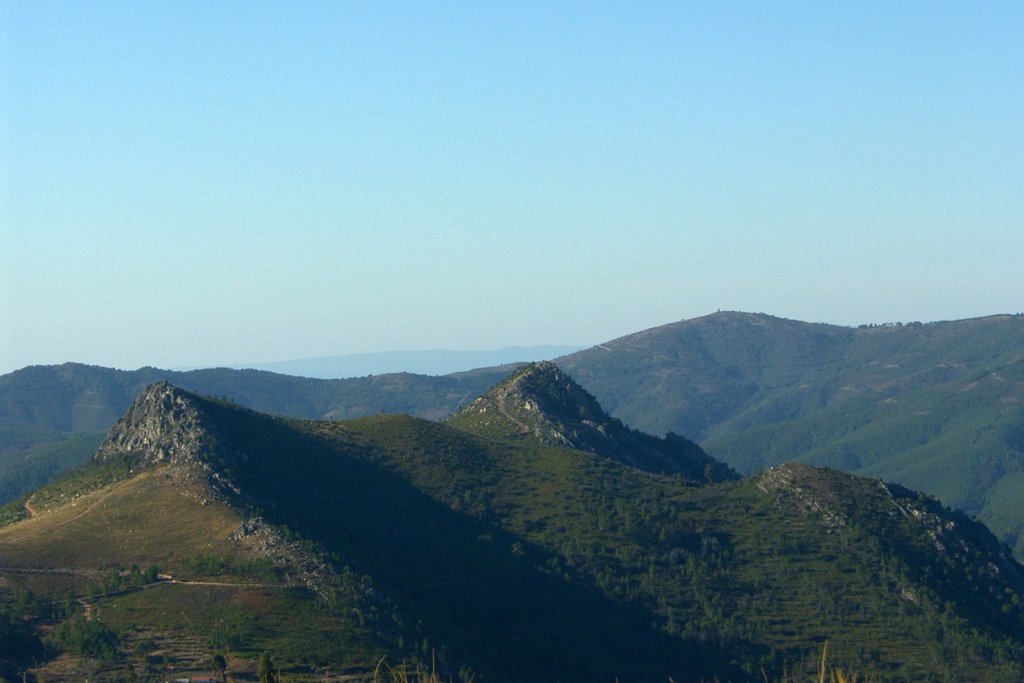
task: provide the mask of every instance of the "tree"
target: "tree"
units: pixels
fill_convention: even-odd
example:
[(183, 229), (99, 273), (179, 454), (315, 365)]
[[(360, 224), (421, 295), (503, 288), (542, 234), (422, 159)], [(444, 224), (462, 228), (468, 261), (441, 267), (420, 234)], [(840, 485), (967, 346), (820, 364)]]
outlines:
[(275, 666), (271, 656), (269, 652), (264, 652), (260, 661), (258, 673), (259, 679), (261, 683), (277, 683), (277, 679), (274, 672)]

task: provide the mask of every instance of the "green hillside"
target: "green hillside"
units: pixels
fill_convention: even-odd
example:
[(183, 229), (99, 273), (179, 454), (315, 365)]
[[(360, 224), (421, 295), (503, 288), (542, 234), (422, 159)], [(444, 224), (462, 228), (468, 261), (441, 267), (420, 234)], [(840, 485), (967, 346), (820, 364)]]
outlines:
[(556, 361), (613, 414), (631, 426), (656, 435), (673, 431), (696, 439), (708, 453), (747, 474), (793, 459), (897, 482), (927, 492), (990, 523), (1000, 537), (1024, 554), (1021, 530), (1024, 525), (1024, 430), (1024, 316), (1000, 316), (951, 322), (900, 324), (851, 328), (786, 320), (760, 314), (720, 313), (627, 336)]
[[(171, 665), (194, 671), (220, 653), (238, 678), (254, 674), (263, 651), (270, 651), (288, 680), (370, 676), (379, 658), (425, 665), (434, 657), (444, 680), (555, 681), (779, 680), (812, 675), (826, 639), (832, 663), (878, 680), (1004, 681), (1024, 676), (1024, 573), (985, 527), (919, 493), (829, 470), (789, 464), (745, 480), (709, 485), (628, 465), (594, 452), (548, 445), (538, 437), (499, 438), (399, 414), (332, 422), (275, 418), (159, 383), (146, 391), (111, 432), (90, 466), (0, 511), (0, 591), (8, 634), (29, 643), (41, 667), (24, 658), (9, 661), (5, 677), (28, 668), (45, 679), (91, 675), (164, 681)], [(565, 423), (564, 413), (543, 417), (545, 424)], [(551, 394), (530, 397), (543, 406)]]
[[(44, 485), (60, 473), (80, 466), (90, 458), (105, 437), (103, 433), (68, 433), (37, 430), (30, 430), (29, 435), (35, 445), (29, 446), (23, 441), (19, 441), (28, 430), (7, 429), (0, 427), (0, 432), (7, 432), (8, 443), (22, 444), (22, 447), (13, 446), (5, 453), (0, 455), (0, 502), (7, 502)], [(36, 440), (32, 438), (44, 435), (44, 439)], [(17, 435), (11, 435), (10, 431), (18, 431)]]

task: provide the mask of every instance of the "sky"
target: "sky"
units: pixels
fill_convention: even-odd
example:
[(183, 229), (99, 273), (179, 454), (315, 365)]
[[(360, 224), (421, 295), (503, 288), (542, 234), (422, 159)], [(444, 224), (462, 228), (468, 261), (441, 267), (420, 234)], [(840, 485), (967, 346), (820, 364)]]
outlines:
[(416, 349), (482, 350), (544, 344), (591, 345), (659, 325), (725, 310), (761, 312), (792, 319), (843, 324), (948, 320), (1024, 311), (1024, 7), (1020, 2), (377, 2), (0, 2), (0, 374), (29, 365), (72, 361), (120, 368), (201, 366)]

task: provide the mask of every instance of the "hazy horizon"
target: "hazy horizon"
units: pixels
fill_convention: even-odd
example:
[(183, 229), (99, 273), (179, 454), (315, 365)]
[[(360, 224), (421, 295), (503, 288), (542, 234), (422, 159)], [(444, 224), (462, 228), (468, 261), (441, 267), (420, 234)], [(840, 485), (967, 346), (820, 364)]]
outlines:
[[(404, 372), (427, 375), (444, 375), (486, 367), (493, 367), (512, 363), (550, 360), (587, 347), (573, 345), (542, 345), (532, 347), (510, 346), (497, 349), (475, 350), (439, 349), (395, 350), (280, 360), (264, 362), (229, 363), (221, 366), (233, 369), (253, 369), (306, 377), (325, 379), (360, 377), (370, 375)], [(175, 368), (180, 370), (201, 369), (219, 366), (203, 366), (199, 368)]]

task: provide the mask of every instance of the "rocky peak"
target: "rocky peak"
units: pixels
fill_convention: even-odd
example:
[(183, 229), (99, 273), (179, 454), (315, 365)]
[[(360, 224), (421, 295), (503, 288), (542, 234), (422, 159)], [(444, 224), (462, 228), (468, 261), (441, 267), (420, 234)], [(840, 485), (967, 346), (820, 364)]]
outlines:
[[(203, 481), (209, 486), (199, 494), (180, 489), (183, 494), (197, 499), (198, 503), (206, 506), (210, 497), (233, 504), (244, 503), (244, 517), (230, 539), (251, 554), (270, 560), (290, 583), (302, 584), (321, 595), (326, 595), (331, 586), (327, 565), (319, 555), (281, 533), (280, 527), (257, 511), (253, 496), (240, 488), (238, 483), (245, 480), (244, 474), (236, 479), (231, 470), (239, 474), (244, 468), (249, 456), (237, 447), (237, 425), (230, 426), (229, 421), (239, 413), (256, 415), (247, 409), (226, 404), (188, 392), (162, 380), (146, 387), (137, 397), (133, 404), (111, 430), (94, 458), (101, 464), (118, 461), (125, 462), (133, 472), (156, 466), (167, 466), (171, 481)], [(265, 499), (260, 501), (273, 511), (274, 502)]]
[(548, 445), (572, 448), (602, 455), (626, 465), (653, 472), (680, 474), (697, 481), (732, 479), (737, 477), (727, 466), (712, 459), (693, 442), (673, 434), (663, 439), (633, 430), (606, 413), (595, 398), (553, 363), (545, 361), (523, 366), (501, 383), (451, 417), (447, 422), (457, 428), (487, 436), (515, 440), (529, 438)]
[(524, 367), (512, 375), (507, 382), (499, 386), (497, 392), (507, 397), (517, 397), (521, 399), (525, 408), (533, 413), (552, 417), (558, 416), (598, 424), (612, 420), (595, 398), (553, 363), (546, 361), (541, 361)]
[(450, 418), (449, 422), (455, 426), (470, 427), (477, 425), (494, 427), (505, 436), (514, 437), (531, 436), (548, 445), (564, 446), (585, 450), (595, 450), (587, 445), (588, 437), (606, 434), (606, 427), (612, 420), (593, 397), (551, 362), (544, 361), (527, 365), (517, 370), (503, 382), (490, 390)]
[(201, 461), (213, 438), (205, 423), (203, 411), (197, 397), (164, 381), (160, 381), (145, 388), (137, 397), (134, 403), (110, 431), (97, 453), (96, 459), (103, 462), (119, 457), (127, 456), (142, 467), (165, 463), (171, 464)]

